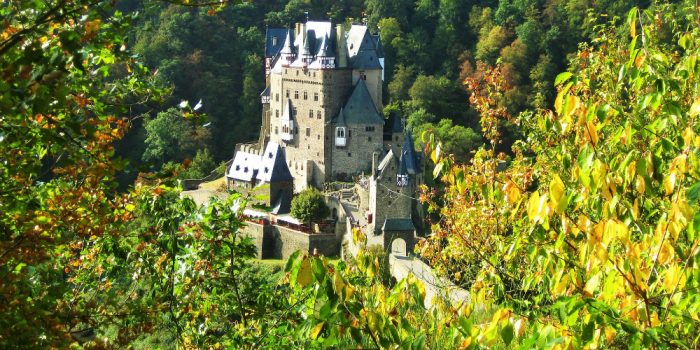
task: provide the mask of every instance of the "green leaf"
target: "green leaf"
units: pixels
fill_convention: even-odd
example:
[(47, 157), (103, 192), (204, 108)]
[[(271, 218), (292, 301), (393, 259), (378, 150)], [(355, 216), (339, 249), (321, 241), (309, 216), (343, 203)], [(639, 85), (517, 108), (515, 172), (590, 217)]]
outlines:
[(595, 324), (592, 320), (590, 321), (584, 325), (582, 332), (582, 341), (587, 343), (593, 339), (593, 337), (595, 329)]
[(412, 344), (411, 348), (417, 350), (424, 349), (425, 347), (425, 334), (422, 334), (416, 338)]
[(697, 237), (697, 234), (700, 230), (700, 211), (694, 214), (692, 222), (689, 226), (687, 231), (689, 240), (692, 241)]
[(700, 182), (697, 182), (689, 188), (688, 189), (686, 193), (687, 197), (690, 202), (697, 202), (700, 197)]
[(555, 77), (554, 85), (557, 86), (569, 80), (573, 75), (573, 73), (569, 72), (565, 72), (558, 74), (556, 78)]
[(501, 329), (500, 334), (507, 347), (511, 343), (514, 337), (514, 329), (513, 325), (509, 322)]

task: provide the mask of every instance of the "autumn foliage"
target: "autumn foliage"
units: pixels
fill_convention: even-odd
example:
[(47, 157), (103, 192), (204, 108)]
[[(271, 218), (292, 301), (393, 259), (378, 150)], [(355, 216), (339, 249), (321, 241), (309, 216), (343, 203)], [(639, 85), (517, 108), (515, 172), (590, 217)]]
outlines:
[[(480, 342), (491, 345), (513, 326), (525, 346), (697, 347), (700, 334), (698, 279), (700, 216), (698, 212), (700, 157), (698, 78), (699, 35), (697, 11), (678, 9), (676, 17), (653, 11), (631, 10), (627, 19), (629, 37), (620, 38), (611, 27), (599, 27), (599, 38), (592, 44), (582, 46), (569, 72), (560, 74), (556, 81), (559, 91), (553, 110), (522, 114), (517, 122), (527, 133), (527, 139), (515, 144), (510, 159), (487, 148), (478, 150), (469, 165), (454, 165), (449, 157), (436, 159), (447, 188), (444, 201), (449, 204), (439, 209), (441, 219), (433, 227), (433, 235), (417, 249), (431, 262), (470, 289), (472, 296), (469, 312), (485, 309), (498, 316), (478, 326)], [(492, 106), (505, 87), (498, 67), (479, 81), (468, 81), (473, 101), (482, 114), (482, 132), (494, 144), (498, 142), (497, 124), (507, 115)]]

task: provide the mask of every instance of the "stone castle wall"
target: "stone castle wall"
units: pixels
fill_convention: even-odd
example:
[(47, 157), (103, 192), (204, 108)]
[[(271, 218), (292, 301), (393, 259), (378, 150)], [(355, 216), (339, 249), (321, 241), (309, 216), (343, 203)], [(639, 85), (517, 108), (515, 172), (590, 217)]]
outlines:
[[(269, 127), (271, 140), (277, 142), (285, 148), (286, 157), (289, 163), (311, 161), (309, 172), (308, 181), (317, 187), (321, 187), (324, 182), (330, 180), (328, 175), (331, 170), (329, 145), (333, 142), (331, 130), (326, 125), (339, 111), (344, 101), (348, 97), (352, 87), (351, 82), (351, 71), (346, 69), (325, 70), (294, 68), (282, 68), (282, 74), (272, 74), (270, 79), (271, 83), (270, 110)], [(286, 142), (281, 139), (281, 120), (288, 98), (296, 109), (294, 139), (290, 142)], [(301, 188), (306, 187), (306, 181)]]
[[(381, 125), (349, 125), (347, 128), (347, 145), (344, 147), (336, 147), (333, 140), (332, 153), (332, 160), (333, 178), (349, 181), (352, 176), (362, 173), (368, 174), (371, 171), (373, 152), (381, 152), (383, 145), (383, 131)], [(366, 128), (371, 127), (374, 129), (369, 132)]]
[(327, 256), (338, 256), (340, 249), (340, 241), (334, 233), (328, 234), (308, 234), (285, 227), (277, 225), (268, 224), (264, 225), (258, 223), (246, 222), (246, 226), (242, 230), (242, 234), (249, 236), (253, 239), (256, 249), (257, 257), (261, 259), (286, 259), (293, 253), (298, 250), (305, 252), (312, 253), (316, 250), (320, 254)]

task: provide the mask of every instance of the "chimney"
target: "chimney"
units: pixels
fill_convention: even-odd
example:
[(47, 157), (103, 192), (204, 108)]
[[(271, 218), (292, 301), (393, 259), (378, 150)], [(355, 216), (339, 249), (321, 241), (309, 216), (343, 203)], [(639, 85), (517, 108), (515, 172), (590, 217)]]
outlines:
[(346, 34), (341, 23), (336, 26), (337, 30), (336, 29), (337, 56), (337, 66), (341, 68), (347, 67), (347, 62), (348, 56)]
[(304, 44), (307, 36), (306, 23), (298, 23), (299, 30), (298, 39), (299, 47), (298, 45), (298, 50), (297, 52), (299, 56), (297, 57), (301, 57), (301, 54), (304, 48)]

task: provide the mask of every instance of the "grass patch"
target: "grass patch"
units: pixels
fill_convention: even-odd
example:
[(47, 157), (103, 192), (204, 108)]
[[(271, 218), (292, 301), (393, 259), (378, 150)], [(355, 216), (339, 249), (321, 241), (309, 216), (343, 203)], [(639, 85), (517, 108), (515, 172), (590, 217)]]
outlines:
[(226, 189), (226, 181), (225, 176), (209, 182), (201, 183), (198, 188), (202, 189), (214, 191), (222, 191)]

